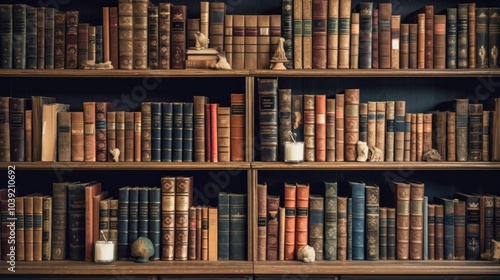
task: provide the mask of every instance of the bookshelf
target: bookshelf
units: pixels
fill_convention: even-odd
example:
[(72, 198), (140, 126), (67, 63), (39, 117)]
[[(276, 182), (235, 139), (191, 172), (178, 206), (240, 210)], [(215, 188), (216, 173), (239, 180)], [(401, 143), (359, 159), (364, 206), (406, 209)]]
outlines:
[[(138, 279), (282, 279), (286, 276), (316, 279), (407, 279), (493, 279), (500, 274), (500, 264), (492, 261), (320, 261), (310, 264), (294, 261), (257, 261), (257, 183), (269, 182), (270, 193), (282, 195), (284, 181), (311, 182), (311, 193), (321, 193), (320, 184), (323, 180), (338, 180), (344, 190), (347, 180), (361, 179), (378, 183), (383, 188), (384, 200), (389, 200), (387, 182), (389, 178), (419, 179), (429, 184), (429, 189), (437, 186), (432, 195), (452, 194), (456, 190), (475, 192), (477, 186), (482, 193), (498, 193), (493, 182), (500, 174), (500, 162), (306, 162), (298, 164), (258, 161), (259, 152), (254, 139), (258, 132), (258, 109), (257, 80), (261, 78), (278, 78), (279, 88), (291, 88), (293, 93), (308, 94), (322, 93), (331, 96), (346, 88), (359, 87), (363, 100), (407, 100), (413, 110), (426, 111), (436, 103), (453, 98), (469, 96), (485, 79), (494, 82), (490, 97), (499, 97), (496, 83), (500, 78), (500, 71), (495, 69), (308, 69), (279, 71), (255, 69), (220, 71), (210, 70), (65, 70), (0, 69), (0, 85), (5, 92), (1, 96), (26, 97), (37, 94), (57, 97), (57, 101), (72, 104), (71, 111), (81, 109), (82, 102), (97, 100), (113, 101), (139, 84), (161, 80), (158, 86), (149, 91), (145, 100), (154, 101), (188, 100), (194, 95), (207, 95), (215, 101), (229, 105), (229, 93), (238, 92), (246, 94), (245, 146), (246, 162), (118, 162), (0, 162), (0, 168), (6, 170), (8, 166), (14, 164), (24, 178), (18, 179), (18, 192), (23, 195), (36, 191), (51, 192), (51, 183), (57, 181), (62, 171), (67, 180), (101, 179), (105, 189), (116, 195), (119, 187), (129, 184), (141, 185), (141, 177), (148, 178), (146, 184), (159, 185), (161, 175), (193, 175), (207, 182), (214, 179), (209, 174), (231, 170), (239, 171), (237, 177), (226, 190), (245, 192), (248, 196), (248, 252), (246, 261), (153, 261), (146, 264), (137, 264), (131, 261), (117, 261), (109, 265), (99, 265), (92, 262), (68, 261), (18, 262), (15, 276), (9, 273), (5, 264), (0, 265), (0, 279), (35, 278), (41, 274), (46, 278), (75, 278), (91, 276), (97, 279), (133, 276)], [(275, 0), (255, 4), (250, 1), (230, 1), (232, 14), (279, 14), (281, 1)], [(426, 4), (436, 4), (436, 11), (457, 4), (457, 0), (449, 0), (438, 3), (431, 1), (404, 1), (399, 1), (398, 9), (404, 17)], [(62, 10), (77, 9), (88, 16), (90, 22), (99, 22), (100, 8), (97, 12), (80, 1), (59, 1)], [(199, 1), (188, 3), (190, 16), (199, 14)], [(41, 189), (31, 181), (34, 176), (47, 189)], [(199, 183), (194, 187), (203, 191), (204, 184)], [(362, 1), (352, 0), (353, 7)], [(24, 1), (35, 6), (37, 1)], [(488, 1), (489, 5), (497, 5), (496, 1)], [(172, 3), (186, 3), (179, 0)]]

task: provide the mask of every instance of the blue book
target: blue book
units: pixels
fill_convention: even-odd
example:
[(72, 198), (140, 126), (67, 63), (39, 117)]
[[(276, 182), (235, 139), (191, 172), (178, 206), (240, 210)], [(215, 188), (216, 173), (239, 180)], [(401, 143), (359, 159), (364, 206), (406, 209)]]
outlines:
[(315, 254), (316, 260), (323, 260), (324, 236), (324, 198), (318, 195), (310, 195), (309, 230), (309, 245), (315, 249)]
[(161, 142), (161, 162), (172, 162), (172, 138), (173, 116), (173, 104), (170, 102), (162, 102), (162, 119)]
[(337, 218), (338, 210), (337, 211), (338, 203), (338, 189), (337, 182), (325, 182), (325, 201), (324, 242), (324, 260), (336, 260), (338, 251), (337, 241), (337, 237), (338, 217)]
[(173, 104), (173, 118), (172, 141), (172, 161), (177, 162), (182, 162), (183, 141), (183, 103), (177, 102)]
[(351, 188), (352, 202), (352, 260), (365, 260), (364, 238), (365, 240), (365, 184), (361, 182), (348, 182)]
[(151, 102), (151, 161), (156, 162), (161, 162), (161, 139), (162, 117), (162, 107), (161, 102)]
[(139, 192), (138, 205), (138, 237), (148, 237), (149, 217), (149, 191), (147, 187), (142, 187), (137, 191)]
[(97, 27), (96, 25), (96, 63), (100, 63), (104, 62), (103, 53), (103, 27), (102, 25), (98, 25)]
[(352, 234), (353, 223), (352, 220), (352, 198), (348, 198), (347, 207), (347, 260), (351, 260), (353, 259), (352, 254), (353, 249)]
[(139, 237), (138, 233), (139, 215), (139, 187), (133, 187), (129, 189), (129, 200), (128, 207), (129, 205), (128, 218), (128, 245), (127, 256), (130, 256), (130, 252), (131, 246), (135, 240)]
[(25, 40), (26, 46), (26, 69), (37, 69), (37, 8), (28, 6), (26, 9), (26, 42)]
[(149, 259), (154, 260), (160, 260), (161, 250), (160, 246), (161, 242), (161, 189), (157, 187), (152, 187), (154, 188), (149, 188), (148, 197), (149, 214), (148, 227), (148, 238), (152, 241), (154, 249), (154, 255)]
[(293, 0), (283, 0), (282, 3), (282, 33), (281, 31), (282, 36), (285, 40), (284, 47), (286, 57), (288, 61), (284, 63), (285, 67), (288, 69), (293, 69), (293, 11)]
[(118, 219), (118, 259), (123, 260), (127, 260), (129, 251), (128, 244), (129, 240), (128, 239), (129, 207), (129, 193), (130, 187), (123, 187), (119, 189)]
[(26, 14), (28, 6), (21, 4), (14, 4), (13, 7), (13, 68), (18, 69), (26, 69), (26, 30)]
[(229, 260), (247, 260), (247, 194), (229, 194), (229, 220)]
[(183, 127), (182, 134), (183, 132), (182, 143), (182, 162), (193, 162), (193, 141), (194, 119), (193, 103), (183, 103)]
[(11, 69), (13, 64), (12, 62), (13, 38), (13, 4), (4, 4), (0, 6), (0, 44), (2, 47), (0, 51), (0, 68), (5, 69)]
[[(455, 218), (454, 211), (454, 200), (445, 198), (436, 198), (438, 204), (443, 205), (444, 211), (444, 260), (453, 260), (455, 255), (454, 242), (454, 237), (455, 233), (454, 228), (454, 223)], [(436, 223), (437, 225), (437, 220)]]
[(359, 25), (359, 69), (368, 69), (372, 68), (372, 29), (373, 21), (372, 23), (373, 7), (373, 2), (361, 2), (359, 5), (360, 12)]
[(218, 260), (229, 260), (229, 250), (230, 242), (229, 244), (230, 236), (230, 215), (229, 194), (225, 192), (220, 192), (218, 196)]

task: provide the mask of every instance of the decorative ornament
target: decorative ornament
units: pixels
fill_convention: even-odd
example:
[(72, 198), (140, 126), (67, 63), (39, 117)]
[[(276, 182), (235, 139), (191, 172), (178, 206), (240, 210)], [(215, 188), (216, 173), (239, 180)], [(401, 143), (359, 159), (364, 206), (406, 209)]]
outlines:
[(136, 262), (142, 263), (149, 262), (149, 258), (154, 255), (154, 249), (152, 241), (148, 238), (144, 237), (140, 237), (134, 241), (131, 247), (131, 256), (136, 258)]
[(199, 31), (198, 31), (194, 34), (196, 41), (195, 49), (199, 50), (203, 50), (208, 48), (209, 40), (209, 38), (203, 33)]
[(378, 162), (383, 161), (384, 157), (384, 156), (381, 149), (374, 146), (370, 146), (372, 147), (369, 147), (369, 154), (368, 161), (371, 162)]
[(286, 68), (284, 65), (285, 62), (288, 62), (288, 60), (285, 53), (284, 46), (285, 39), (281, 36), (278, 40), (278, 44), (275, 52), (271, 60), (270, 69), (277, 70), (286, 70)]
[(300, 248), (299, 248), (297, 252), (297, 259), (302, 261), (306, 263), (311, 263), (315, 261), (315, 252), (314, 248), (308, 245), (305, 246)]
[(360, 162), (366, 162), (368, 157), (369, 150), (366, 142), (360, 141), (358, 141), (357, 144), (357, 161)]
[(436, 149), (431, 149), (424, 153), (423, 156), (422, 160), (424, 161), (431, 162), (442, 161), (442, 157), (441, 156)]
[(112, 65), (111, 61), (110, 61), (99, 63), (96, 64), (95, 61), (91, 60), (87, 60), (83, 62), (82, 63), (82, 68), (85, 70), (109, 70), (114, 69), (113, 65)]
[(111, 149), (110, 152), (113, 157), (113, 159), (115, 162), (119, 162), (120, 150), (117, 148), (113, 148), (115, 149)]
[(216, 69), (219, 70), (231, 70), (232, 68), (230, 64), (228, 62), (226, 58), (226, 54), (223, 52), (217, 54), (218, 60), (218, 61), (215, 66)]

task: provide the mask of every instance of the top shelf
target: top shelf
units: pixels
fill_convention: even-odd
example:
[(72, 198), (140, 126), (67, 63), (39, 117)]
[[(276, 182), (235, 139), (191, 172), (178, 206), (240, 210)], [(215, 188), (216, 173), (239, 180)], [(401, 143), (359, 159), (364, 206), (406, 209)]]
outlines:
[(192, 69), (170, 70), (100, 70), (46, 69), (0, 69), (0, 77), (38, 77), (42, 78), (53, 77), (80, 78), (132, 78), (151, 77), (174, 78), (221, 77), (245, 77), (249, 76), (258, 77), (369, 77), (409, 77), (413, 78), (444, 77), (484, 77), (489, 76), (496, 77), (500, 77), (500, 69), (312, 69), (270, 70), (266, 69), (236, 70), (210, 70)]

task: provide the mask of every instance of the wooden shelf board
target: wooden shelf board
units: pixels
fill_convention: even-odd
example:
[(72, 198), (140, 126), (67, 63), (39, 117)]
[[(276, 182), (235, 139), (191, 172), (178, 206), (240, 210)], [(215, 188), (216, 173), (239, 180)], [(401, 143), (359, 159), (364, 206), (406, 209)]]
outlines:
[(49, 77), (100, 78), (134, 78), (151, 77), (174, 78), (208, 77), (245, 77), (249, 75), (249, 70), (200, 70), (196, 69), (166, 70), (89, 70), (67, 69), (54, 69), (50, 70), (44, 69), (0, 69), (0, 77)]
[[(231, 274), (236, 275), (249, 275), (253, 274), (253, 263), (250, 261), (159, 261), (153, 261), (146, 263), (136, 263), (132, 261), (119, 261), (109, 264), (98, 264), (94, 262), (76, 261), (64, 260), (66, 261), (48, 261), (30, 262), (20, 261), (16, 262), (16, 274), (69, 275), (150, 275), (173, 274), (193, 275), (197, 274), (210, 275), (227, 275)], [(3, 264), (0, 274), (12, 274)]]
[(256, 262), (254, 265), (254, 274), (317, 274), (340, 275), (500, 275), (500, 263), (492, 261), (400, 261), (319, 261), (312, 263), (305, 263), (297, 261), (276, 261)]
[(304, 162), (297, 164), (281, 162), (252, 162), (252, 169), (269, 170), (500, 170), (500, 162)]
[(293, 69), (281, 71), (265, 69), (250, 69), (250, 75), (258, 77), (411, 77), (409, 78), (418, 77), (475, 77), (496, 76), (500, 76), (500, 69), (417, 69), (338, 69), (305, 69), (297, 70)]
[(60, 169), (95, 170), (174, 170), (213, 170), (236, 169), (250, 169), (250, 163), (246, 162), (1, 162), (0, 167), (5, 169), (10, 165), (15, 165), (16, 169), (41, 170)]

